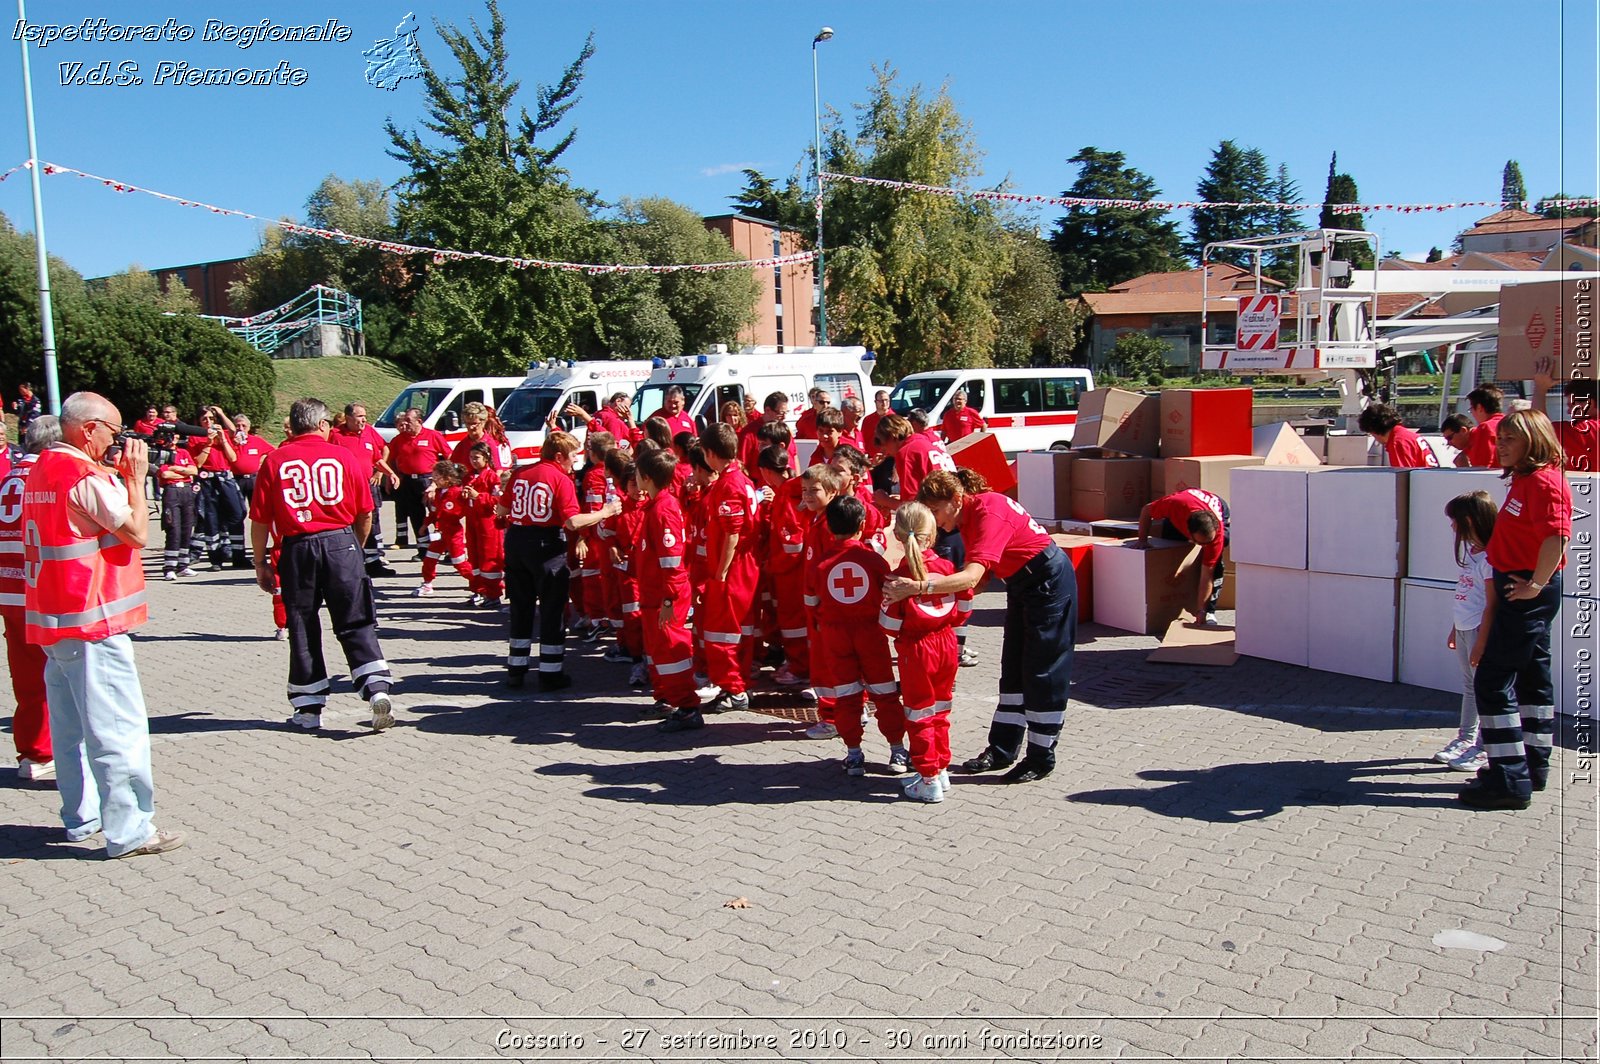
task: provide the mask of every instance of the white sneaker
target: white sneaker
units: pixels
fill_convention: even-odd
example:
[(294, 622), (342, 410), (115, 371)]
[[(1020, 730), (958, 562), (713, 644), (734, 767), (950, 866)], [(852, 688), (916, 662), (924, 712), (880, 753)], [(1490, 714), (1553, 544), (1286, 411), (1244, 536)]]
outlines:
[(969, 648), (963, 647), (959, 650), (958, 661), (959, 667), (971, 667), (979, 664), (979, 659), (975, 652)]
[(848, 750), (843, 764), (846, 775), (853, 777), (863, 777), (866, 773), (866, 767), (864, 753), (858, 748), (852, 750)]
[(177, 575), (180, 577), (192, 577), (198, 575), (191, 565), (187, 565), (178, 571)]
[(177, 573), (173, 570), (164, 570), (162, 579), (165, 581), (176, 581), (177, 577)]
[(19, 779), (31, 781), (48, 781), (56, 778), (56, 767), (53, 761), (36, 761), (24, 758), (17, 763), (17, 775)]
[(945, 791), (939, 784), (937, 777), (929, 779), (916, 774), (903, 790), (906, 797), (916, 801), (931, 804), (942, 802), (945, 796)]
[(375, 732), (385, 730), (393, 726), (395, 722), (392, 713), (392, 703), (390, 697), (386, 692), (373, 695), (369, 703), (372, 713), (369, 727)]
[(1479, 746), (1474, 745), (1466, 748), (1459, 756), (1448, 763), (1448, 767), (1453, 771), (1466, 772), (1475, 772), (1487, 766), (1488, 762), (1487, 756)]
[(307, 731), (320, 729), (321, 717), (319, 713), (297, 712), (288, 720), (291, 725)]
[(709, 704), (717, 700), (722, 695), (722, 690), (719, 686), (709, 683), (705, 683), (697, 687), (697, 694), (701, 704)]
[(952, 784), (952, 779), (947, 768), (939, 773), (938, 779), (940, 786), (943, 790), (948, 791)]
[(814, 689), (808, 686), (798, 691), (798, 696), (802, 702), (808, 705), (814, 705), (818, 704), (819, 699)]
[(481, 607), (484, 603), (484, 597), (479, 593), (473, 593), (469, 599), (469, 605), (473, 607)]
[(911, 766), (908, 752), (904, 746), (891, 746), (890, 755), (887, 766), (890, 773), (896, 775), (903, 775), (911, 771)]
[(833, 722), (820, 721), (806, 730), (805, 737), (812, 739), (825, 740), (834, 738), (839, 735)]
[(1432, 756), (1432, 760), (1447, 765), (1461, 757), (1472, 744), (1459, 737), (1450, 742)]
[(429, 583), (423, 583), (414, 589), (413, 593), (413, 597), (428, 597), (433, 595), (434, 591), (433, 586)]
[(796, 675), (790, 671), (787, 665), (777, 669), (772, 679), (778, 686), (793, 687), (805, 687), (808, 683), (807, 679)]
[(278, 641), (283, 641), (287, 639), (287, 633), (286, 628), (275, 628), (274, 639)]

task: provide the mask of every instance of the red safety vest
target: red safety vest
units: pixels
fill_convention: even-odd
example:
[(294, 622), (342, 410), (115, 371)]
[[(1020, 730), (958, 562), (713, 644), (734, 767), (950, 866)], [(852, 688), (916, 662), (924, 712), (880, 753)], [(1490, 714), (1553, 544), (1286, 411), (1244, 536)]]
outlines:
[(26, 637), (29, 643), (46, 646), (65, 640), (97, 641), (132, 630), (147, 619), (144, 578), (139, 552), (108, 532), (92, 537), (79, 536), (68, 519), (68, 496), (87, 476), (111, 477), (104, 469), (77, 455), (53, 449), (41, 454), (26, 482), (21, 517), (23, 527)]
[(25, 604), (25, 593), (22, 520), (22, 506), (25, 481), (33, 463), (30, 456), (14, 467), (0, 481), (0, 611), (22, 617)]

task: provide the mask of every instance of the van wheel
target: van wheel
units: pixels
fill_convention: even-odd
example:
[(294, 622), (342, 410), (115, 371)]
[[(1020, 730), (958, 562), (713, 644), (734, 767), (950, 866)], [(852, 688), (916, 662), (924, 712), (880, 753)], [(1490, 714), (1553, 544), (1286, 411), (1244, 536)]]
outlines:
[(1065, 452), (1070, 450), (1070, 444), (1064, 441), (1058, 441), (1051, 444), (1048, 450), (1052, 452)]

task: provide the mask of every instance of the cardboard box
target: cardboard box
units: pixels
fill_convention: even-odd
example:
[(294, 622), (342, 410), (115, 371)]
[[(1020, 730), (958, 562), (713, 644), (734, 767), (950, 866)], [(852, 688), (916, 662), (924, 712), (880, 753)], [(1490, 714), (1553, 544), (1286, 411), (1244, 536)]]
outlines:
[(1239, 562), (1237, 566), (1236, 648), (1241, 654), (1304, 667), (1308, 661), (1309, 573), (1303, 569), (1287, 569)]
[[(1127, 541), (1113, 542), (1098, 541), (1092, 545), (1094, 593), (1096, 623), (1123, 630), (1162, 637), (1169, 625), (1194, 604), (1197, 568), (1188, 561), (1199, 550), (1191, 544), (1152, 539), (1149, 549), (1140, 550)], [(1186, 564), (1187, 576), (1175, 585), (1169, 579)]]
[(1016, 461), (1019, 503), (1036, 519), (1042, 522), (1059, 520), (1071, 516), (1072, 467), (1077, 456), (1072, 452), (1019, 452)]
[(1451, 630), (1456, 582), (1402, 580), (1400, 604), (1398, 681), (1405, 684), (1460, 694), (1463, 689), (1463, 676), (1455, 651), (1448, 649), (1447, 639)]
[(1271, 466), (1316, 466), (1322, 464), (1320, 460), (1288, 423), (1274, 423), (1253, 428), (1250, 452), (1254, 455), (1263, 458), (1265, 464)]
[(818, 446), (818, 441), (814, 439), (795, 439), (795, 447), (798, 471), (805, 471), (812, 463), (812, 459)]
[(1215, 389), (1168, 389), (1160, 394), (1160, 452), (1163, 457), (1177, 457), (1240, 454), (1249, 450), (1252, 440), (1253, 388), (1219, 388)]
[(1406, 576), (1406, 556), (1409, 492), (1408, 470), (1360, 466), (1344, 468), (1327, 468), (1307, 477), (1307, 566), (1312, 572), (1394, 579)]
[(1481, 489), (1489, 492), (1497, 506), (1503, 503), (1509, 484), (1496, 472), (1486, 470), (1417, 468), (1408, 471), (1408, 504), (1406, 578), (1455, 584), (1458, 568), (1454, 559), (1454, 534), (1444, 512), (1445, 503), (1457, 495)]
[(1078, 589), (1078, 623), (1093, 623), (1094, 617), (1092, 546), (1097, 542), (1104, 542), (1090, 535), (1075, 535), (1053, 534), (1051, 538), (1066, 554), (1073, 567)]
[(1399, 609), (1400, 580), (1310, 572), (1308, 590), (1308, 664), (1312, 669), (1394, 683), (1397, 663), (1397, 621)]
[(1097, 389), (1081, 394), (1073, 439), (1074, 448), (1099, 447), (1127, 454), (1153, 458), (1158, 455), (1160, 406), (1159, 398), (1113, 388)]
[(1137, 519), (1141, 508), (1150, 501), (1151, 460), (1142, 458), (1078, 459), (1073, 466), (1071, 496), (1071, 515), (1081, 520), (1097, 521), (1109, 518), (1124, 520)]
[(1255, 466), (1263, 464), (1262, 458), (1246, 454), (1232, 454), (1201, 457), (1167, 458), (1162, 461), (1163, 484), (1159, 495), (1163, 496), (1196, 487), (1211, 492), (1231, 503), (1231, 471), (1241, 466)]
[(1502, 380), (1528, 380), (1538, 371), (1562, 380), (1597, 378), (1595, 319), (1596, 297), (1600, 292), (1600, 283), (1592, 278), (1568, 278), (1502, 287), (1499, 311), (1498, 378)]
[(981, 474), (988, 482), (993, 491), (1005, 493), (1017, 487), (1017, 479), (994, 434), (986, 431), (971, 434), (945, 446), (957, 466), (970, 469)]
[(1232, 562), (1225, 559), (1223, 587), (1218, 598), (1217, 611), (1235, 611), (1237, 607), (1237, 571)]
[(1307, 567), (1308, 478), (1313, 474), (1312, 467), (1263, 466), (1237, 467), (1231, 474), (1231, 558), (1241, 567), (1246, 564), (1303, 570)]
[(1324, 463), (1331, 466), (1362, 466), (1371, 465), (1378, 451), (1376, 443), (1369, 434), (1362, 433), (1356, 434), (1335, 434), (1324, 437), (1325, 450)]

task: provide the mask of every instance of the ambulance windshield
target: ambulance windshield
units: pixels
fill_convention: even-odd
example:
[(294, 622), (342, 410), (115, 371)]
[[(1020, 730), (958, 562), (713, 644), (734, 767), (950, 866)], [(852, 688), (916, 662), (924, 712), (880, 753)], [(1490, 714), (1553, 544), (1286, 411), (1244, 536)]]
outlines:
[(913, 409), (921, 409), (931, 413), (938, 405), (955, 380), (954, 376), (918, 376), (904, 379), (897, 384), (890, 394), (890, 406), (894, 412), (903, 416)]
[(672, 387), (679, 387), (683, 390), (685, 413), (691, 409), (703, 386), (697, 383), (688, 383), (680, 384), (651, 382), (641, 387), (635, 397), (633, 403), (633, 411), (636, 422), (641, 423), (660, 409), (664, 409), (666, 392)]
[(503, 402), (498, 412), (498, 416), (508, 431), (540, 431), (544, 429), (550, 412), (562, 393), (561, 389), (549, 387), (518, 387)]

